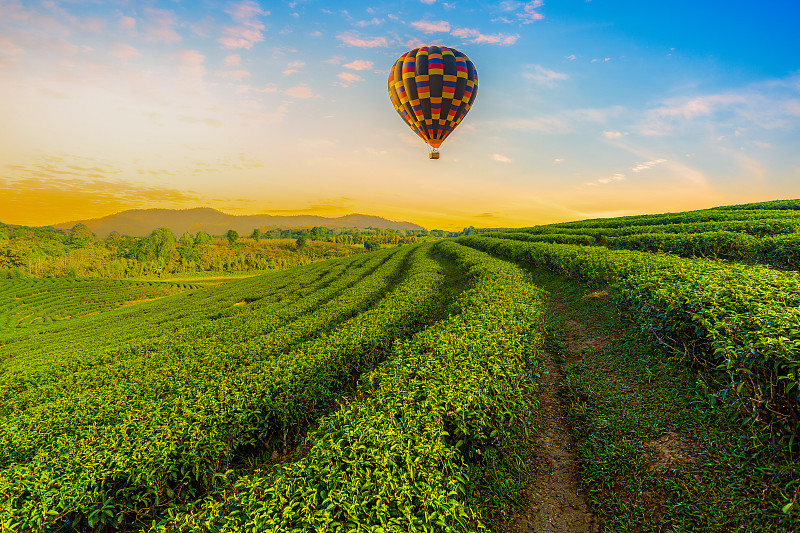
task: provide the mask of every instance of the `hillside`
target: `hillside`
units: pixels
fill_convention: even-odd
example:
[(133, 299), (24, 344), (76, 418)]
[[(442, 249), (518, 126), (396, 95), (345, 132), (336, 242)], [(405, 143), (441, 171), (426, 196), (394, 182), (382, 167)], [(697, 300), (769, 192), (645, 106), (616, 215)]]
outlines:
[[(197, 284), (95, 280), (0, 280), (0, 531), (61, 532), (412, 531), (426, 532), (525, 531), (750, 531), (786, 533), (800, 530), (797, 495), (800, 490), (800, 273), (792, 265), (799, 252), (800, 200), (688, 212), (565, 223), (398, 246), (207, 286)], [(671, 246), (682, 253), (668, 253), (651, 243)], [(760, 264), (767, 250), (773, 266)]]
[(187, 232), (194, 234), (202, 230), (212, 235), (224, 235), (228, 230), (232, 229), (243, 235), (249, 235), (256, 228), (263, 231), (273, 229), (294, 229), (311, 228), (316, 226), (334, 229), (345, 228), (370, 228), (401, 230), (423, 230), (421, 226), (408, 222), (391, 221), (381, 217), (358, 214), (351, 214), (339, 217), (327, 217), (307, 215), (283, 216), (263, 215), (230, 215), (211, 208), (196, 208), (183, 210), (157, 209), (144, 209), (128, 210), (101, 218), (64, 222), (52, 226), (58, 229), (71, 229), (77, 222), (86, 225), (96, 236), (104, 238), (114, 231), (122, 235), (137, 237), (146, 236), (159, 227), (168, 227), (176, 236)]

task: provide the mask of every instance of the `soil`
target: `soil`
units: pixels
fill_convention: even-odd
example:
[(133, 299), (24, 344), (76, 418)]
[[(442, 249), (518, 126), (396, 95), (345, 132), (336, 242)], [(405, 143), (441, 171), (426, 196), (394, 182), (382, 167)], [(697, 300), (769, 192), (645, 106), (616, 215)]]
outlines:
[[(506, 526), (507, 531), (515, 533), (597, 533), (602, 528), (603, 518), (594, 514), (588, 503), (576, 458), (576, 447), (559, 393), (562, 382), (562, 373), (553, 354), (545, 351), (542, 356), (546, 372), (542, 378), (540, 395), (542, 429), (535, 445), (534, 456), (525, 493), (525, 502), (515, 520)], [(646, 441), (642, 458), (647, 472), (655, 479), (671, 478), (684, 472), (697, 478), (704, 457), (698, 442), (690, 436), (683, 436), (672, 430), (663, 435)], [(564, 301), (553, 299), (553, 311), (563, 316), (566, 328), (563, 339), (568, 346), (564, 359), (568, 366), (577, 363), (588, 353), (600, 349), (621, 336), (621, 332), (612, 329), (602, 332), (594, 331), (585, 324), (575, 319), (575, 310)], [(649, 483), (642, 497), (649, 522), (654, 523), (663, 520), (663, 504), (666, 494), (657, 484)], [(605, 298), (606, 292), (586, 294), (583, 298)]]
[(646, 450), (643, 457), (648, 471), (653, 472), (665, 469), (676, 469), (690, 472), (699, 468), (704, 458), (699, 443), (691, 438), (684, 437), (673, 431), (669, 431), (660, 437), (648, 441), (645, 446)]
[[(591, 511), (582, 485), (576, 457), (576, 446), (572, 436), (560, 395), (562, 373), (552, 353), (544, 352), (542, 356), (545, 367), (540, 396), (542, 428), (536, 443), (535, 457), (531, 471), (531, 478), (526, 488), (525, 503), (516, 519), (509, 525), (508, 530), (513, 533), (595, 533), (600, 530), (601, 520)], [(565, 323), (567, 330), (564, 339), (569, 347), (566, 357), (567, 364), (578, 362), (587, 351), (601, 348), (617, 337), (616, 331), (605, 335), (591, 334), (583, 323), (567, 317)], [(569, 312), (566, 305), (556, 300), (553, 309), (568, 316)], [(601, 297), (603, 293), (587, 295)]]
[(532, 466), (531, 478), (526, 489), (526, 502), (517, 518), (509, 527), (509, 531), (516, 533), (594, 533), (599, 531), (600, 522), (590, 509), (580, 483), (576, 459), (576, 447), (567, 423), (564, 409), (559, 394), (562, 376), (552, 354), (545, 351), (543, 355), (545, 367), (540, 398), (542, 410), (542, 431), (536, 442), (535, 460)]

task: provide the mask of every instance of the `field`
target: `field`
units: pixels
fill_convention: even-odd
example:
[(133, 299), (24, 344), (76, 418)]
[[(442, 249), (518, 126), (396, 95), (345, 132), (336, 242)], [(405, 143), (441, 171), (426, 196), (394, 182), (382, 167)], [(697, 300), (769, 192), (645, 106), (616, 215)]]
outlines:
[(556, 482), (578, 495), (571, 505), (576, 531), (797, 531), (800, 527), (800, 281), (800, 201), (783, 201), (681, 213), (563, 223), (400, 246), (247, 277), (174, 276), (163, 280), (51, 279), (0, 279), (0, 532), (127, 531), (543, 531), (544, 503), (558, 507), (563, 496), (545, 487)]

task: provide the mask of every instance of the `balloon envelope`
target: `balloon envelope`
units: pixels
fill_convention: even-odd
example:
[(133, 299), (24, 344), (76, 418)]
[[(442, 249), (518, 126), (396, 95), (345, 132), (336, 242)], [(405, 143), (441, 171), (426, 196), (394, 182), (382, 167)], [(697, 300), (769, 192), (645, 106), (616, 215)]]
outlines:
[(477, 72), (473, 64), (466, 55), (452, 48), (433, 46), (426, 46), (406, 52), (395, 63), (390, 72), (388, 83), (388, 91), (395, 109), (407, 124), (427, 143), (434, 148), (438, 148), (444, 140), (462, 120), (471, 107), (476, 97), (478, 82)]

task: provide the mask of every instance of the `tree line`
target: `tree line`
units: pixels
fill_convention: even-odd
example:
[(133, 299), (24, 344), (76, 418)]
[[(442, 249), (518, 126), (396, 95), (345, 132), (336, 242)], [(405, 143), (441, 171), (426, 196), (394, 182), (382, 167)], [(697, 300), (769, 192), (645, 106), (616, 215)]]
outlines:
[(398, 230), (374, 228), (360, 229), (356, 228), (336, 229), (321, 227), (294, 229), (254, 229), (248, 236), (231, 229), (224, 235), (213, 236), (204, 231), (177, 236), (167, 227), (158, 228), (147, 237), (132, 237), (113, 232), (105, 238), (95, 236), (86, 225), (79, 223), (70, 230), (0, 224), (0, 278), (35, 277), (106, 277), (113, 278), (195, 272), (229, 272), (280, 269), (325, 259), (428, 240), (472, 234), (482, 231), (471, 227), (455, 232), (440, 230)]

